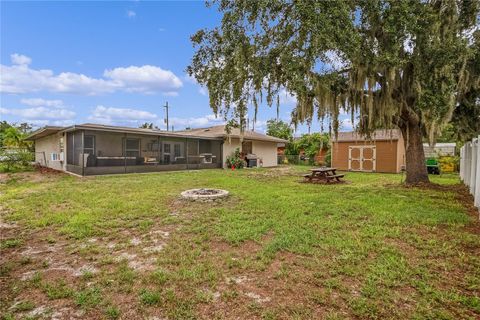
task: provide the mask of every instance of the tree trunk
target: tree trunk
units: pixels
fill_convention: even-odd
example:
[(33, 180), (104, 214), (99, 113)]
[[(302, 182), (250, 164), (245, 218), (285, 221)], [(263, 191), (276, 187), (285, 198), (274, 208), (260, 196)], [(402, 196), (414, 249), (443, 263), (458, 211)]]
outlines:
[(408, 122), (403, 122), (400, 126), (403, 135), (405, 147), (406, 167), (406, 184), (412, 184), (429, 183), (429, 180), (425, 160), (422, 137), (422, 133), (418, 120), (410, 118)]

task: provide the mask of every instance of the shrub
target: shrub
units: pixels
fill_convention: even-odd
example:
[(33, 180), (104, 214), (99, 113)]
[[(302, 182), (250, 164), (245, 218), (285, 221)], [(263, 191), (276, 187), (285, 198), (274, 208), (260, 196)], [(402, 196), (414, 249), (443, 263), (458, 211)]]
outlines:
[(443, 172), (454, 172), (458, 170), (460, 161), (459, 157), (453, 156), (442, 156), (438, 158), (438, 162), (441, 168), (442, 173)]
[(246, 166), (246, 164), (245, 160), (241, 157), (241, 153), (239, 148), (236, 148), (234, 152), (229, 156), (227, 157), (226, 162), (226, 163), (229, 168), (233, 168), (240, 169)]
[(0, 171), (7, 172), (11, 172), (28, 170), (32, 170), (31, 164), (34, 160), (33, 153), (26, 149), (0, 149)]

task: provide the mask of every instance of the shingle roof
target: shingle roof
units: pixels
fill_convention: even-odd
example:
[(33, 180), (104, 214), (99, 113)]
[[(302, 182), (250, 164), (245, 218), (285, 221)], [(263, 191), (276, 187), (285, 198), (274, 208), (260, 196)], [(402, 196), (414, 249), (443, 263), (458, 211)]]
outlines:
[(399, 140), (401, 136), (401, 131), (398, 129), (388, 129), (384, 130), (377, 130), (372, 133), (370, 138), (362, 135), (356, 132), (339, 132), (336, 140), (333, 136), (332, 140), (336, 142), (361, 141), (370, 141), (393, 140)]
[[(212, 139), (222, 139), (227, 137), (238, 138), (240, 137), (240, 130), (235, 128), (232, 131), (228, 136), (225, 130), (225, 126), (222, 125), (205, 128), (171, 132), (157, 129), (137, 128), (96, 124), (88, 123), (79, 125), (76, 125), (68, 127), (44, 127), (34, 132), (26, 138), (29, 140), (34, 140), (50, 134), (62, 131), (87, 130), (93, 130), (115, 132), (120, 132), (140, 134), (148, 134), (175, 137), (186, 137)], [(245, 131), (243, 134), (244, 139), (263, 141), (268, 141), (280, 143), (284, 143), (289, 141), (252, 131)]]
[(33, 132), (26, 137), (25, 140), (32, 140), (36, 139), (53, 134), (58, 132), (64, 129), (64, 127), (56, 126), (45, 126)]
[[(228, 137), (235, 138), (240, 138), (241, 133), (239, 128), (232, 128), (229, 135), (225, 130), (225, 125), (218, 125), (218, 126), (180, 131), (175, 132), (181, 134), (188, 136), (193, 135), (193, 136), (216, 137), (220, 137), (224, 138)], [(243, 132), (243, 138), (249, 140), (268, 141), (280, 143), (285, 143), (289, 141), (282, 139), (260, 133), (253, 131), (247, 131), (249, 130)]]

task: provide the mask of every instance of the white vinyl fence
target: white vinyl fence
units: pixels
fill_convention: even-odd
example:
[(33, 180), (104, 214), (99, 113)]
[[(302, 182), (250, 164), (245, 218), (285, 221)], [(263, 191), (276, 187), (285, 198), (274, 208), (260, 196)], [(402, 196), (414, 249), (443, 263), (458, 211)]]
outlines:
[(469, 187), (470, 192), (474, 197), (474, 204), (480, 211), (480, 136), (477, 137), (479, 138), (475, 138), (465, 144), (460, 150), (460, 177), (464, 184)]

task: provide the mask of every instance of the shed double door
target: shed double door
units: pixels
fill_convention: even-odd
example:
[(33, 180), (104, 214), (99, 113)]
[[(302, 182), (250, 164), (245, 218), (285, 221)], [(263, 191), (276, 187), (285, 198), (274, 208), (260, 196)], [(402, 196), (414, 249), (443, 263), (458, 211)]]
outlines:
[(374, 172), (376, 169), (376, 147), (372, 145), (366, 146), (349, 146), (349, 150), (348, 169), (351, 171), (355, 171)]

